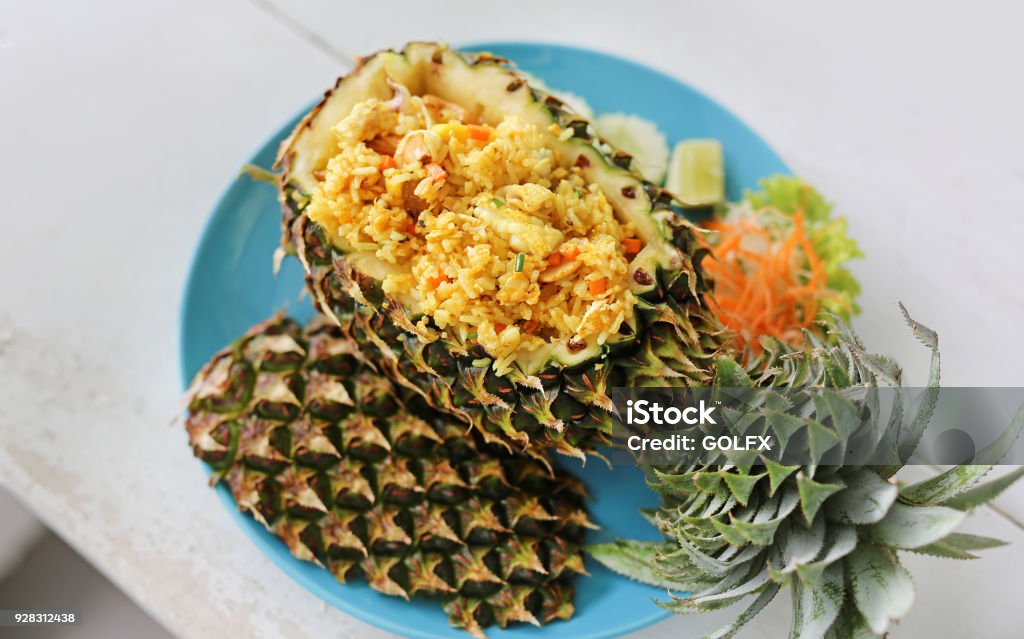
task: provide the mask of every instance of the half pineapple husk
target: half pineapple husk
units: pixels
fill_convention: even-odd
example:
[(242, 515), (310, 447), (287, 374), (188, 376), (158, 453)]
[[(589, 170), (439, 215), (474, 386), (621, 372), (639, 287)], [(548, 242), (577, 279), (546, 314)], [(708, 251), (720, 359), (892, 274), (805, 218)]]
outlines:
[[(680, 204), (670, 194), (632, 171), (632, 159), (597, 137), (591, 124), (556, 98), (534, 88), (507, 61), (485, 54), (465, 55), (436, 43), (411, 43), (400, 51), (384, 51), (361, 60), (300, 123), (282, 146), (279, 156), (284, 248), (302, 261), (315, 305), (360, 343), (376, 350), (375, 362), (396, 383), (420, 393), (432, 406), (474, 426), (487, 441), (500, 442), (515, 450), (548, 449), (581, 458), (607, 442), (612, 429), (610, 387), (634, 384), (703, 385), (711, 379), (713, 363), (719, 352), (718, 325), (702, 301), (707, 287), (698, 268), (703, 253), (697, 247), (694, 228), (679, 214)], [(580, 340), (568, 334), (551, 337), (542, 347), (507, 358), (485, 349), (471, 333), (438, 326), (436, 315), (422, 313), (416, 298), (382, 285), (393, 266), (373, 251), (347, 244), (310, 217), (310, 204), (324, 188), (324, 173), (338, 150), (334, 127), (368, 100), (400, 103), (409, 96), (422, 96), (466, 111), (481, 126), (493, 127), (510, 118), (543, 133), (560, 170), (585, 183), (580, 192), (607, 202), (619, 223), (642, 243), (642, 250), (627, 256), (628, 270), (618, 294), (629, 297), (631, 310), (612, 333)], [(527, 331), (529, 322), (517, 321), (512, 329)], [(539, 268), (527, 274), (536, 284)], [(412, 223), (421, 211), (409, 210)]]
[[(745, 600), (750, 604), (732, 622), (707, 637), (729, 638), (760, 612), (783, 587), (792, 590), (792, 638), (864, 638), (882, 636), (909, 610), (914, 598), (913, 582), (897, 553), (907, 551), (957, 559), (975, 559), (975, 552), (1003, 544), (996, 539), (954, 532), (969, 510), (990, 500), (1024, 474), (1024, 467), (982, 485), (977, 483), (1000, 460), (1024, 428), (1024, 407), (1001, 437), (974, 456), (970, 464), (956, 466), (931, 479), (907, 486), (895, 480), (895, 475), (913, 455), (937, 400), (939, 373), (937, 334), (905, 315), (916, 336), (933, 352), (929, 383), (917, 414), (898, 429), (879, 422), (879, 397), (894, 397), (891, 415), (904, 416), (899, 392), (879, 395), (879, 387), (899, 388), (901, 368), (885, 357), (869, 353), (839, 318), (826, 321), (827, 338), (807, 332), (801, 348), (766, 338), (764, 353), (745, 369), (731, 359), (719, 360), (714, 386), (733, 389), (757, 385), (785, 388), (786, 398), (810, 396), (805, 419), (767, 403), (743, 417), (747, 432), (770, 434), (806, 463), (787, 465), (771, 459), (711, 465), (648, 468), (650, 485), (663, 496), (663, 506), (649, 516), (667, 538), (664, 543), (621, 540), (588, 548), (595, 558), (618, 573), (669, 589), (672, 598), (660, 605), (679, 613), (715, 611)], [(836, 453), (855, 452), (873, 465), (835, 465)]]
[(585, 488), (565, 472), (553, 474), (541, 462), (488, 447), (459, 424), (438, 415), (372, 371), (362, 361), (358, 348), (333, 324), (317, 319), (306, 329), (280, 315), (252, 328), (244, 337), (215, 356), (198, 374), (189, 392), (188, 436), (195, 455), (211, 465), (213, 482), (225, 482), (238, 506), (281, 539), (295, 557), (325, 567), (342, 583), (361, 574), (371, 587), (385, 594), (407, 598), (417, 595), (440, 597), (452, 624), (480, 637), (488, 624), (544, 623), (573, 616), (573, 577), (586, 573), (580, 548), (590, 524), (584, 504)]

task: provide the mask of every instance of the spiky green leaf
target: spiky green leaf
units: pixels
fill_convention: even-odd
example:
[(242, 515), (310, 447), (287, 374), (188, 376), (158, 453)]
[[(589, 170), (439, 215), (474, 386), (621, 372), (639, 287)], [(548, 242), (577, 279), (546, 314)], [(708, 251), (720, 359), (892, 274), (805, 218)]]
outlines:
[(718, 490), (722, 482), (722, 473), (716, 472), (702, 471), (693, 474), (693, 479), (696, 486), (701, 490), (707, 492), (714, 492)]
[(816, 518), (810, 527), (804, 527), (800, 521), (789, 520), (786, 530), (786, 534), (781, 537), (781, 563), (779, 567), (779, 581), (785, 581), (785, 575), (795, 570), (796, 566), (812, 562), (819, 555), (826, 543), (826, 528), (824, 518)]
[(934, 351), (938, 351), (938, 336), (935, 331), (916, 321), (911, 317), (905, 306), (902, 302), (898, 302), (898, 307), (903, 315), (906, 322), (910, 326), (915, 337), (930, 350)]
[(1004, 541), (988, 537), (963, 533), (952, 533), (946, 537), (934, 543), (913, 550), (913, 552), (954, 559), (974, 559), (978, 557), (972, 551), (987, 549), (1007, 545)]
[(775, 534), (782, 519), (780, 518), (769, 521), (750, 523), (739, 521), (734, 522), (733, 525), (745, 541), (759, 546), (769, 546), (774, 540)]
[(677, 495), (681, 493), (690, 493), (696, 491), (697, 487), (694, 481), (693, 475), (686, 473), (671, 473), (662, 471), (654, 467), (651, 472), (654, 475), (648, 479), (648, 485), (656, 491), (663, 494), (672, 495)]
[(780, 453), (785, 450), (792, 435), (800, 430), (804, 427), (804, 422), (799, 418), (787, 412), (783, 412), (772, 410), (766, 412), (765, 417), (771, 431), (779, 442), (779, 447), (778, 449)]
[(904, 407), (901, 392), (893, 392), (892, 397), (892, 402), (889, 413), (889, 419), (880, 439), (876, 445), (876, 459), (884, 460), (884, 466), (876, 466), (875, 471), (884, 479), (888, 479), (895, 475), (904, 465), (899, 452), (899, 437), (904, 418)]
[(770, 581), (769, 573), (766, 568), (757, 569), (756, 568), (748, 573), (734, 573), (738, 578), (724, 580), (708, 589), (684, 599), (679, 599), (673, 607), (682, 611), (688, 608), (693, 610), (708, 611), (716, 610), (733, 605), (741, 599), (759, 591)]
[(900, 502), (896, 502), (881, 522), (865, 527), (865, 535), (878, 543), (900, 549), (913, 549), (933, 543), (946, 536), (964, 520), (965, 513), (954, 509), (938, 506), (916, 506)]
[(802, 581), (793, 581), (793, 609), (794, 615), (791, 635), (792, 639), (817, 639), (823, 636), (837, 617), (842, 606), (844, 597), (844, 565), (836, 563), (826, 568), (815, 582), (807, 584)]
[(732, 494), (741, 505), (746, 505), (754, 488), (761, 479), (766, 476), (766, 472), (755, 475), (751, 475), (729, 472), (722, 472), (721, 476)]
[(735, 360), (731, 358), (720, 358), (716, 363), (716, 372), (714, 383), (717, 386), (725, 388), (748, 388), (756, 386), (743, 367)]
[(998, 438), (975, 455), (971, 462), (977, 464), (997, 464), (1002, 461), (1006, 454), (1024, 431), (1024, 405), (1021, 405), (1008, 426)]
[(853, 551), (857, 544), (857, 537), (855, 527), (842, 525), (840, 526), (831, 526), (827, 531), (827, 541), (824, 556), (814, 561), (793, 565), (798, 576), (806, 585), (817, 581), (824, 570)]
[(848, 600), (844, 605), (836, 621), (825, 635), (825, 639), (877, 639), (877, 635), (871, 630), (863, 616), (859, 612), (854, 604)]
[(802, 475), (797, 475), (797, 483), (800, 496), (801, 509), (808, 524), (813, 522), (818, 511), (828, 498), (844, 488), (843, 483), (821, 483)]
[(901, 566), (893, 552), (873, 544), (861, 544), (847, 558), (845, 562), (855, 604), (873, 632), (877, 634), (885, 634), (891, 621), (901, 618), (911, 607), (914, 597), (913, 583), (908, 572)]
[(965, 496), (961, 499), (953, 499), (958, 495), (966, 491), (1002, 460), (1024, 430), (1024, 406), (1021, 406), (1008, 426), (999, 437), (975, 455), (969, 464), (955, 466), (932, 478), (904, 488), (900, 492), (902, 498), (915, 503), (928, 504), (942, 503), (963, 510), (973, 508), (995, 497), (1020, 477), (1020, 469), (1008, 475), (970, 491), (970, 496)]
[(727, 543), (733, 546), (741, 546), (747, 543), (747, 540), (739, 530), (737, 524), (742, 524), (745, 522), (726, 522), (719, 518), (713, 518), (710, 521), (715, 530), (724, 538)]
[(833, 428), (843, 442), (847, 441), (851, 434), (861, 422), (859, 412), (855, 405), (848, 399), (841, 396), (832, 389), (823, 389), (818, 393), (813, 398), (819, 421), (829, 416)]
[(931, 418), (938, 400), (940, 373), (940, 354), (938, 348), (938, 336), (933, 330), (913, 320), (903, 304), (899, 302), (899, 307), (906, 321), (919, 341), (931, 350), (931, 360), (929, 368), (929, 378), (920, 405), (912, 423), (908, 429), (901, 430), (898, 442), (899, 458), (902, 463), (906, 463), (917, 448), (925, 429)]
[(776, 533), (779, 527), (794, 510), (799, 500), (795, 491), (785, 495), (781, 501), (774, 499), (767, 502), (760, 508), (750, 522), (740, 519), (734, 519), (727, 524), (713, 520), (715, 527), (728, 539), (730, 544), (737, 545), (753, 544), (757, 546), (768, 546), (774, 542)]
[(856, 524), (869, 524), (881, 521), (895, 501), (898, 493), (897, 486), (882, 479), (874, 472), (867, 468), (855, 468), (843, 476), (847, 487), (829, 500), (827, 511), (830, 519)]
[(703, 552), (690, 542), (680, 539), (678, 542), (679, 548), (663, 555), (667, 563), (691, 564), (696, 569), (709, 576), (720, 577), (727, 574), (745, 564), (758, 555), (761, 549), (755, 546), (749, 546), (729, 560), (719, 559)]
[(589, 545), (585, 549), (592, 557), (611, 570), (628, 578), (643, 583), (681, 592), (688, 592), (694, 585), (667, 581), (656, 575), (653, 570), (657, 556), (667, 549), (671, 551), (672, 547), (660, 542), (623, 541), (619, 540), (609, 543)]
[(897, 386), (901, 385), (902, 370), (898, 364), (890, 358), (885, 356), (872, 353), (862, 352), (858, 354), (858, 360), (872, 373), (879, 378), (879, 382), (891, 386)]
[(963, 492), (956, 496), (943, 502), (942, 505), (963, 511), (970, 510), (990, 501), (996, 497), (1024, 475), (1024, 465), (1002, 476)]
[(770, 568), (773, 580), (779, 583), (787, 582), (790, 574), (796, 574), (806, 584), (815, 583), (827, 567), (840, 560), (851, 552), (857, 544), (857, 535), (854, 527), (845, 525), (834, 525), (826, 529), (826, 542), (819, 552), (798, 557), (789, 557), (786, 564), (780, 567), (774, 566)]
[(793, 465), (784, 465), (769, 458), (762, 458), (769, 478), (770, 496), (774, 496), (776, 492), (783, 482), (787, 478), (794, 472), (799, 469), (799, 466)]
[(839, 443), (840, 439), (837, 433), (815, 420), (805, 421), (811, 458), (813, 467), (820, 464), (825, 454)]
[(751, 605), (735, 618), (732, 622), (710, 634), (706, 635), (703, 639), (730, 639), (763, 609), (774, 597), (779, 592), (780, 586), (773, 584), (769, 584), (760, 593)]
[(962, 464), (951, 468), (929, 479), (901, 488), (899, 492), (902, 499), (909, 502), (924, 505), (931, 505), (938, 504), (950, 499), (967, 489), (987, 473), (994, 466), (987, 464)]

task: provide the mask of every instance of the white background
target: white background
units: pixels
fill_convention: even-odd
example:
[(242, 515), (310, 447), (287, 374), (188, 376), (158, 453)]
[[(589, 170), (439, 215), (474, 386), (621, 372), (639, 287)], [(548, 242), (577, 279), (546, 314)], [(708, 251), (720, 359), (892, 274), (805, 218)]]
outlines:
[[(988, 2), (612, 2), (338, 2), (330, 0), (273, 4), (260, 1), (47, 3), (5, 0), (0, 15), (0, 481), (177, 635), (210, 637), (231, 629), (252, 636), (385, 636), (323, 604), (287, 579), (255, 550), (206, 487), (180, 428), (168, 425), (178, 409), (177, 318), (189, 258), (213, 204), (251, 150), (348, 68), (352, 57), (413, 39), (550, 41), (594, 47), (638, 60), (682, 78), (729, 107), (769, 141), (794, 169), (836, 201), (868, 256), (853, 267), (865, 290), (856, 327), (871, 348), (899, 358), (911, 384), (923, 381), (927, 356), (901, 324), (894, 301), (903, 299), (915, 317), (940, 332), (946, 385), (1024, 386), (1022, 251), (1024, 232), (1024, 91), (1017, 77), (1024, 54), (1024, 14), (1017, 4)], [(1017, 487), (972, 520), (972, 529), (1014, 541), (973, 564), (910, 557), (918, 588), (918, 603), (895, 637), (1012, 637), (1024, 626), (1020, 565), (1024, 565), (1024, 487)], [(678, 617), (638, 634), (651, 637), (689, 637), (711, 622)], [(785, 634), (789, 610), (778, 602), (746, 637), (777, 637)]]

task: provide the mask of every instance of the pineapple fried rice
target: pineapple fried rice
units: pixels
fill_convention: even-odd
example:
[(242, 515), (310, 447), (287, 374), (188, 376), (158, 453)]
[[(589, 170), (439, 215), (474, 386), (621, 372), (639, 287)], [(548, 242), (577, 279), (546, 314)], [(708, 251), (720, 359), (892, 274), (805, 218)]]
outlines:
[(627, 284), (629, 258), (641, 249), (632, 225), (619, 223), (604, 193), (585, 182), (578, 168), (564, 168), (550, 141), (556, 136), (569, 134), (555, 127), (545, 131), (511, 116), (493, 126), (474, 123), (463, 108), (428, 95), (420, 97), (396, 92), (396, 98), (387, 102), (371, 99), (361, 102), (333, 128), (338, 150), (315, 176), (318, 181), (309, 205), (309, 216), (331, 235), (333, 240), (358, 253), (374, 256), (384, 271), (383, 290), (424, 315), (420, 320), (467, 340), (476, 340), (494, 358), (500, 372), (517, 356), (555, 342), (566, 342), (571, 350), (605, 342), (631, 316), (636, 299)]

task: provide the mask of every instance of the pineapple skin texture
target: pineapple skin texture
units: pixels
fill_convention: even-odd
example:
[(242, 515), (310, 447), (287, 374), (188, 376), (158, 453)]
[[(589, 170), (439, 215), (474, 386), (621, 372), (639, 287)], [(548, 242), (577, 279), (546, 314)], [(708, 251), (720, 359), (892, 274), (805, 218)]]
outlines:
[(586, 360), (567, 363), (551, 360), (540, 370), (529, 374), (515, 370), (501, 377), (490, 369), (488, 355), (480, 346), (417, 327), (406, 309), (382, 291), (381, 283), (359, 272), (341, 251), (330, 244), (323, 230), (304, 213), (309, 201), (294, 167), (309, 165), (303, 136), (316, 128), (322, 113), (334, 113), (334, 99), (353, 101), (350, 91), (359, 90), (360, 75), (380, 53), (363, 59), (352, 75), (341, 78), (331, 92), (302, 120), (280, 151), (283, 251), (297, 256), (307, 272), (307, 284), (317, 310), (337, 323), (364, 348), (375, 353), (375, 366), (397, 384), (417, 392), (434, 407), (474, 427), (486, 440), (529, 454), (545, 449), (581, 459), (610, 444), (614, 426), (609, 388), (631, 386), (702, 386), (709, 383), (722, 348), (721, 325), (702, 299), (709, 289), (699, 267), (705, 249), (698, 248), (694, 227), (680, 215), (680, 204), (671, 194), (634, 173), (631, 158), (595, 135), (589, 123), (556, 98), (529, 86), (522, 74), (502, 66), (506, 61), (484, 54), (468, 58), (453, 53), (443, 45), (411, 43), (398, 55), (414, 57), (422, 47), (433, 47), (433, 65), (463, 65), (480, 79), (497, 73), (510, 95), (528, 94), (527, 104), (542, 108), (553, 125), (575, 131), (572, 140), (577, 165), (613, 178), (618, 206), (631, 207), (657, 223), (671, 255), (633, 275), (642, 288), (636, 308), (637, 331), (601, 348)]
[(452, 624), (480, 637), (485, 626), (526, 622), (538, 625), (573, 616), (573, 576), (586, 573), (581, 551), (586, 529), (594, 527), (587, 518), (584, 486), (569, 475), (552, 473), (542, 462), (490, 449), (460, 425), (439, 416), (368, 368), (354, 344), (335, 326), (318, 319), (306, 330), (287, 318), (276, 317), (254, 327), (239, 341), (217, 354), (198, 374), (189, 392), (189, 415), (185, 423), (193, 453), (213, 468), (212, 482), (226, 482), (239, 508), (283, 540), (295, 557), (326, 567), (341, 583), (362, 575), (373, 588), (385, 594), (407, 598), (417, 595), (439, 597)]

